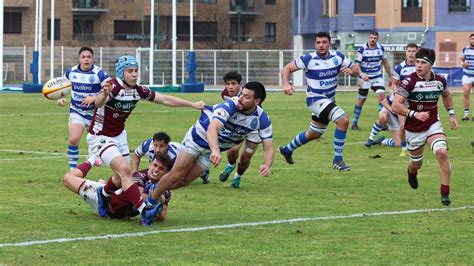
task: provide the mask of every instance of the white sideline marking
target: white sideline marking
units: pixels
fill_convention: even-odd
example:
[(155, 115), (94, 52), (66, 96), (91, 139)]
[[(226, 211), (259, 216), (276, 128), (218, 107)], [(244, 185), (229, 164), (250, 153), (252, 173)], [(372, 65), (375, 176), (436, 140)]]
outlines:
[(110, 239), (130, 237), (141, 237), (147, 235), (163, 233), (174, 233), (191, 232), (204, 231), (216, 229), (221, 229), (236, 228), (256, 226), (276, 224), (293, 223), (300, 222), (325, 220), (346, 219), (371, 217), (395, 215), (406, 214), (425, 213), (447, 211), (453, 211), (470, 209), (474, 209), (474, 206), (462, 206), (464, 207), (448, 208), (443, 208), (421, 209), (415, 210), (395, 211), (364, 213), (360, 213), (348, 215), (329, 216), (306, 218), (298, 218), (282, 220), (277, 220), (258, 222), (241, 223), (221, 225), (216, 225), (201, 227), (160, 230), (130, 233), (104, 235), (90, 236), (71, 238), (62, 238), (46, 240), (40, 240), (11, 243), (0, 243), (0, 248), (5, 247), (29, 246), (38, 245), (43, 245), (51, 243), (58, 243), (78, 241), (88, 241), (102, 239)]

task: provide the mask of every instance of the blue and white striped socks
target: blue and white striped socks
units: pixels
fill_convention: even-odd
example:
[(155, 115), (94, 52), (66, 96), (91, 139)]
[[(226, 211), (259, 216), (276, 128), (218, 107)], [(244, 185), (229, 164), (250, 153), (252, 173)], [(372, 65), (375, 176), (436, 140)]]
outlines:
[(346, 135), (347, 131), (342, 131), (337, 128), (336, 129), (334, 135), (334, 153), (335, 157), (334, 158), (334, 162), (343, 160), (343, 150), (346, 139)]
[(68, 153), (67, 151), (69, 164), (70, 169), (72, 169), (76, 168), (79, 156), (79, 150), (78, 146), (76, 146), (68, 145)]
[(381, 131), (382, 127), (376, 123), (374, 123), (369, 137), (369, 140), (374, 140), (375, 136)]
[(284, 151), (287, 153), (291, 153), (296, 149), (304, 145), (308, 142), (305, 135), (305, 131), (303, 131), (297, 135), (293, 140), (284, 147)]

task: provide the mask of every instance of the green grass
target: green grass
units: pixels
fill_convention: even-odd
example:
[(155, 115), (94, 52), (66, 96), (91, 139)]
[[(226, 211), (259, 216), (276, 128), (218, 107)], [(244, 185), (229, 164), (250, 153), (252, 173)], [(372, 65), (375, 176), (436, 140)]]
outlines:
[[(376, 118), (375, 96), (371, 94), (361, 116), (362, 131), (349, 131), (344, 153), (346, 162), (354, 168), (349, 172), (335, 172), (331, 167), (333, 152), (332, 137), (335, 125), (330, 125), (322, 140), (313, 142), (301, 148), (294, 153), (295, 165), (288, 166), (278, 153), (275, 157), (272, 177), (258, 176), (258, 167), (262, 162), (261, 147), (256, 155), (238, 190), (229, 188), (229, 183), (218, 182), (218, 175), (225, 165), (211, 169), (211, 183), (203, 186), (198, 180), (189, 187), (174, 191), (167, 220), (148, 228), (141, 227), (137, 218), (125, 221), (101, 219), (76, 195), (63, 187), (62, 176), (68, 170), (67, 159), (61, 156), (52, 158), (51, 153), (65, 153), (67, 142), (67, 108), (61, 108), (37, 94), (13, 94), (0, 94), (0, 244), (7, 243), (128, 233), (299, 218), (352, 215), (350, 214), (440, 208), (437, 162), (431, 151), (426, 151), (424, 165), (419, 174), (420, 187), (415, 191), (410, 189), (406, 181), (407, 157), (398, 157), (399, 149), (378, 146), (368, 149), (358, 142), (366, 141), (372, 124)], [(474, 259), (474, 209), (310, 221), (190, 232), (153, 234), (137, 237), (56, 243), (19, 247), (0, 247), (0, 264), (157, 264), (336, 264), (471, 264)], [(183, 108), (179, 109), (141, 102), (127, 122), (129, 145), (132, 149), (158, 130), (166, 130), (175, 141), (180, 141), (200, 113)], [(451, 191), (452, 207), (473, 206), (474, 185), (473, 154), (470, 143), (473, 138), (474, 122), (464, 122), (456, 132), (449, 129), (446, 111), (442, 107), (440, 114), (448, 136), (450, 158), (453, 169)], [(310, 112), (305, 106), (303, 92), (290, 97), (270, 92), (264, 106), (273, 123), (275, 148), (290, 141), (295, 135), (309, 126)], [(337, 101), (351, 116), (356, 93), (338, 93)], [(192, 100), (202, 99), (211, 104), (219, 102), (219, 93), (177, 95)], [(92, 169), (88, 177), (95, 180), (108, 177), (110, 171), (104, 167)], [(454, 94), (454, 101), (458, 119), (462, 114), (462, 94)], [(79, 149), (82, 155), (86, 154), (86, 146), (84, 138)], [(21, 150), (47, 153), (32, 153), (10, 152), (5, 150)], [(378, 154), (380, 159), (369, 158)]]

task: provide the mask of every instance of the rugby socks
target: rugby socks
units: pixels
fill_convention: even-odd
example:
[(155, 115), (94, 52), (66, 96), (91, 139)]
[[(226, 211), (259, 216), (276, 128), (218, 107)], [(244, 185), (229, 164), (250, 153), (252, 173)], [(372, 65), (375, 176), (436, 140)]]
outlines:
[(137, 185), (136, 184), (132, 184), (127, 190), (123, 191), (121, 195), (129, 202), (131, 202), (137, 210), (141, 213), (141, 212), (146, 205), (145, 204), (142, 197), (141, 196), (140, 191)]
[(391, 147), (395, 147), (395, 145), (393, 139), (394, 138), (387, 138), (389, 139), (384, 139), (381, 144), (384, 145)]
[(352, 126), (354, 126), (358, 125), (358, 121), (362, 111), (362, 106), (358, 106), (357, 103), (354, 108), (354, 117), (353, 119)]
[(82, 172), (83, 176), (84, 179), (87, 175), (92, 166), (88, 161), (86, 161), (82, 163), (77, 166), (77, 170), (78, 169)]
[(407, 150), (407, 142), (405, 141), (401, 141), (401, 146), (402, 150)]
[(112, 180), (112, 177), (110, 177), (107, 182), (107, 184), (103, 187), (103, 191), (102, 192), (104, 196), (109, 197), (112, 193), (120, 188), (115, 185)]
[(79, 150), (78, 146), (76, 146), (68, 145), (68, 150), (67, 152), (68, 156), (68, 160), (70, 169), (72, 169), (76, 168), (79, 156)]
[(464, 110), (464, 115), (465, 117), (469, 116), (470, 110), (471, 109), (467, 108), (465, 109)]
[(450, 192), (450, 186), (448, 185), (441, 184), (440, 187), (440, 191), (441, 195), (445, 196), (449, 196)]
[(291, 142), (284, 147), (284, 152), (287, 153), (292, 153), (293, 151), (307, 143), (308, 143), (308, 139), (307, 141), (305, 134), (305, 131), (303, 131), (297, 135)]
[(343, 150), (346, 139), (346, 135), (347, 131), (342, 131), (337, 128), (335, 129), (334, 138), (334, 153), (335, 157), (334, 158), (334, 162), (340, 161), (343, 160)]
[(374, 123), (369, 137), (369, 140), (374, 140), (375, 136), (381, 131), (382, 127), (383, 126), (376, 124), (378, 123)]

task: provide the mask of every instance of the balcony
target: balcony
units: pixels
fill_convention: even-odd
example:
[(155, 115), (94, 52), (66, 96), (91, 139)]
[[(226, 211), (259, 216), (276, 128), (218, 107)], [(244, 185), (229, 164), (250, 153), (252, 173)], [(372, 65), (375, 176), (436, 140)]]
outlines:
[(107, 10), (106, 5), (107, 0), (73, 0), (72, 3), (72, 9), (73, 15), (78, 16), (76, 15), (91, 16), (97, 16), (102, 14), (108, 12), (108, 8)]
[(230, 1), (229, 12), (230, 15), (236, 15), (239, 13), (242, 15), (260, 15), (262, 12), (263, 0), (228, 0)]

